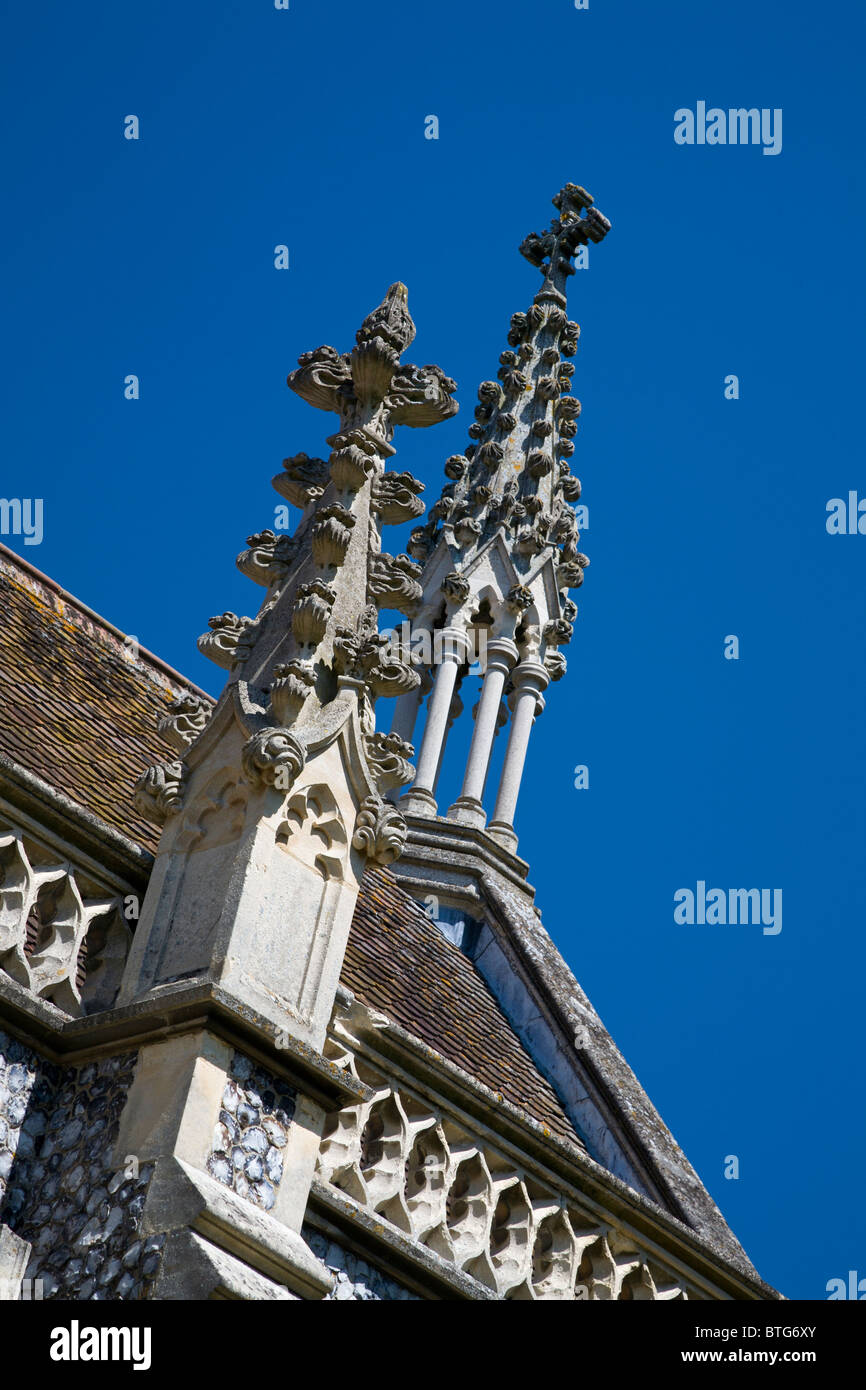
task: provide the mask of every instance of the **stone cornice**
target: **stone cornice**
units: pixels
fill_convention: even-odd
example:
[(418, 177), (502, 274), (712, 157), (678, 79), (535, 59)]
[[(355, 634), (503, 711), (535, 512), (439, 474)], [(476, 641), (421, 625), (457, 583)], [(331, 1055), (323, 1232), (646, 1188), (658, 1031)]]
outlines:
[(39, 826), (79, 849), (103, 870), (107, 869), (123, 880), (143, 889), (146, 885), (154, 862), (153, 854), (5, 754), (0, 753), (0, 797), (32, 818)]
[(441, 876), (443, 893), (451, 874), (455, 875), (455, 895), (469, 898), (481, 906), (482, 882), (485, 874), (492, 873), (503, 879), (531, 904), (536, 890), (525, 880), (530, 867), (526, 862), (500, 844), (484, 830), (440, 817), (430, 818), (408, 814), (406, 818), (408, 831), (406, 844), (402, 856), (393, 867), (393, 871), (410, 890), (432, 892), (428, 873), (412, 873), (413, 868), (427, 869)]
[(277, 1046), (273, 1025), (217, 986), (193, 981), (169, 985), (140, 1002), (74, 1020), (0, 973), (0, 1021), (4, 1027), (53, 1062), (69, 1065), (204, 1029), (285, 1078), (327, 1109), (356, 1102), (367, 1097), (367, 1089), (302, 1041), (285, 1035)]

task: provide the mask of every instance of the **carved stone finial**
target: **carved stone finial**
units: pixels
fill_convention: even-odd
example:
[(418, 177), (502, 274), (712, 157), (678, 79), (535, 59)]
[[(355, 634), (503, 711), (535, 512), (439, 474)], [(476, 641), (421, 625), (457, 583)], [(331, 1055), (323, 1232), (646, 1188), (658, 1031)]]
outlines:
[(400, 355), (413, 340), (416, 331), (407, 306), (407, 288), (399, 282), (389, 288), (381, 304), (367, 316), (356, 335), (356, 345), (351, 354), (338, 354), (332, 347), (321, 347), (300, 357), (298, 369), (289, 375), (288, 385), (312, 405), (339, 413), (341, 422), (342, 447), (353, 446), (362, 450), (372, 442), (382, 452), (393, 452), (387, 441), (394, 424), (424, 427), (454, 415), (458, 407), (452, 398), (457, 384), (434, 365), (418, 367), (400, 362)]
[(408, 309), (408, 289), (401, 281), (390, 286), (379, 306), (366, 317), (356, 335), (356, 345), (362, 346), (380, 339), (399, 356), (415, 340), (416, 328)]
[(594, 206), (592, 197), (580, 186), (568, 182), (552, 200), (560, 215), (552, 221), (549, 230), (542, 234), (530, 233), (521, 244), (520, 251), (532, 264), (546, 271), (546, 278), (551, 280), (556, 272), (573, 274), (571, 260), (580, 246), (601, 242), (612, 225)]
[[(470, 435), (473, 441), (463, 455), (451, 455), (445, 466), (448, 483), (430, 510), (431, 525), (413, 534), (410, 547), (415, 558), (426, 560), (444, 538), (457, 565), (473, 562), (498, 529), (504, 532), (506, 543), (523, 572), (549, 547), (562, 546), (563, 586), (574, 573), (567, 517), (556, 534), (542, 523), (563, 516), (563, 508), (580, 498), (580, 483), (568, 470), (582, 405), (571, 392), (572, 364), (563, 360), (575, 352), (580, 330), (566, 313), (565, 286), (576, 252), (602, 240), (611, 226), (583, 187), (568, 182), (553, 199), (558, 215), (544, 234), (530, 234), (519, 249), (544, 274), (544, 283), (527, 311), (512, 315), (508, 336), (509, 348), (501, 354), (497, 379), (482, 381)], [(534, 520), (531, 528), (520, 525), (526, 516)]]

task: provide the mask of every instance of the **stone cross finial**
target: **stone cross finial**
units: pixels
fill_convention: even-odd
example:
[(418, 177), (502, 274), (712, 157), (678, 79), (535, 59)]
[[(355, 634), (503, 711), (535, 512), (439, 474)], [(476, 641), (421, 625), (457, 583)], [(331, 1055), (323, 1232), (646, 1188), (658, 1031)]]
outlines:
[(553, 220), (547, 232), (542, 234), (530, 233), (521, 244), (520, 251), (532, 264), (544, 270), (547, 287), (556, 290), (558, 298), (562, 293), (557, 281), (574, 273), (572, 259), (580, 247), (603, 240), (612, 224), (595, 208), (590, 194), (579, 185), (568, 182), (552, 200), (560, 215)]
[[(368, 756), (363, 740), (375, 739), (373, 707), (376, 698), (413, 690), (421, 679), (410, 663), (402, 661), (378, 632), (378, 609), (389, 606), (413, 614), (422, 596), (419, 566), (408, 556), (382, 553), (381, 527), (416, 519), (423, 511), (423, 485), (409, 474), (384, 471), (396, 424), (425, 428), (456, 413), (455, 383), (436, 366), (401, 363), (401, 354), (416, 338), (405, 285), (397, 281), (357, 330), (352, 351), (341, 353), (327, 344), (302, 354), (288, 386), (314, 407), (339, 415), (328, 461), (299, 454), (284, 460), (284, 473), (273, 480), (276, 490), (304, 513), (293, 537), (267, 528), (250, 536), (236, 563), (244, 574), (267, 592), (255, 619), (228, 612), (210, 619), (209, 630), (198, 640), (201, 652), (229, 671), (229, 680), (207, 739), (216, 743), (233, 702), (236, 725), (249, 737), (240, 760), (247, 782), (296, 779), (310, 749), (327, 746), (347, 722), (357, 719), (356, 750), (364, 767), (353, 775), (374, 796), (394, 784), (391, 760)], [(189, 784), (189, 767), (201, 759), (208, 712), (182, 709), (164, 718), (160, 729), (182, 757), (145, 772), (137, 789), (141, 810), (161, 820), (195, 801), (196, 779)], [(390, 852), (392, 833), (382, 840)]]
[(400, 281), (390, 287), (381, 304), (366, 317), (356, 335), (356, 345), (351, 353), (339, 354), (331, 347), (321, 347), (300, 356), (298, 369), (288, 376), (289, 387), (312, 405), (340, 415), (340, 434), (359, 433), (356, 444), (363, 448), (368, 440), (381, 455), (393, 454), (390, 442), (395, 424), (423, 427), (451, 417), (458, 407), (451, 397), (457, 385), (436, 366), (417, 367), (400, 363), (400, 355), (415, 338), (415, 326), (407, 307), (407, 288)]
[[(304, 513), (294, 537), (279, 536), (270, 528), (250, 537), (237, 562), (243, 573), (267, 589), (267, 596), (255, 620), (229, 614), (211, 621), (211, 631), (199, 639), (200, 650), (231, 672), (231, 678), (271, 692), (271, 705), (281, 727), (315, 719), (334, 696), (341, 680), (356, 680), (369, 705), (383, 685), (369, 675), (382, 664), (371, 655), (368, 612), (386, 606), (413, 612), (421, 595), (418, 566), (408, 557), (381, 553), (381, 526), (416, 519), (423, 511), (423, 485), (407, 473), (385, 472), (385, 461), (396, 453), (392, 442), (395, 426), (425, 427), (452, 416), (458, 408), (452, 397), (457, 385), (436, 366), (401, 363), (401, 354), (415, 339), (415, 326), (408, 309), (406, 286), (397, 281), (357, 330), (353, 350), (342, 353), (325, 344), (301, 355), (287, 385), (311, 405), (339, 416), (338, 431), (327, 439), (332, 451), (328, 460), (297, 454), (284, 460), (284, 472), (272, 480), (276, 490)], [(346, 666), (346, 651), (357, 648), (365, 654), (361, 665)], [(410, 687), (417, 679), (410, 670), (405, 677)]]
[[(565, 287), (579, 249), (601, 242), (611, 227), (584, 187), (568, 182), (552, 200), (558, 214), (545, 232), (528, 234), (519, 248), (524, 257), (543, 272), (544, 280), (527, 311), (513, 314), (496, 378), (481, 382), (468, 446), (444, 464), (448, 481), (427, 522), (413, 530), (408, 549), (423, 568), (419, 582), (423, 593), (415, 614), (418, 628), (470, 626), (483, 601), (492, 620), (489, 662), (462, 793), (447, 815), (480, 827), (486, 822), (481, 797), (489, 764), (499, 702), (507, 678), (516, 692), (502, 784), (489, 829), (509, 849), (517, 843), (511, 824), (532, 722), (543, 706), (542, 692), (549, 681), (562, 678), (567, 663), (557, 647), (568, 641), (577, 610), (567, 591), (581, 586), (588, 559), (579, 549), (581, 517), (572, 506), (581, 496), (581, 484), (569, 469), (582, 404), (570, 391), (580, 327), (568, 318)], [(408, 810), (426, 816), (436, 815), (435, 783), (447, 732), (446, 697), (463, 676), (455, 638), (454, 653), (440, 669), (431, 699), (415, 784), (404, 800)], [(456, 617), (441, 598), (449, 589), (465, 595)], [(396, 724), (409, 738), (411, 720), (399, 709)]]

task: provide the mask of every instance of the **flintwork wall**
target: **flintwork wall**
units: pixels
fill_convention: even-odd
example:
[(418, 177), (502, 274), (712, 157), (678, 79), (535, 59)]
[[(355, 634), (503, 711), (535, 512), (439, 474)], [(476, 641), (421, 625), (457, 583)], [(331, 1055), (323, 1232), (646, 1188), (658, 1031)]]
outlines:
[(372, 1100), (332, 1113), (326, 1123), (318, 1163), (318, 1177), (504, 1299), (539, 1300), (681, 1300), (707, 1297), (637, 1246), (633, 1236), (515, 1166), (513, 1159), (466, 1129), (456, 1115), (438, 1107), (333, 1041), (328, 1055), (373, 1090)]
[(146, 1298), (160, 1266), (163, 1235), (139, 1238), (139, 1227), (152, 1169), (131, 1157), (119, 1168), (112, 1161), (119, 1120), (135, 1071), (137, 1054), (130, 1053), (64, 1069), (46, 1062), (0, 1032), (0, 1099), (5, 1095), (5, 1123), (16, 1127), (3, 1131), (10, 1159), (0, 1160), (8, 1170), (4, 1196), (0, 1204), (0, 1221), (33, 1247), (24, 1277), (34, 1282), (44, 1299), (132, 1300)]
[(324, 1301), (419, 1301), (418, 1297), (362, 1259), (311, 1228), (303, 1227), (302, 1234), (312, 1252), (324, 1263), (334, 1276), (335, 1281), (333, 1290), (327, 1295)]
[(283, 1175), (284, 1152), (295, 1108), (297, 1092), (285, 1082), (236, 1051), (223, 1090), (222, 1105), (214, 1131), (212, 1151), (207, 1164), (208, 1173), (222, 1183), (267, 1212), (273, 1208)]

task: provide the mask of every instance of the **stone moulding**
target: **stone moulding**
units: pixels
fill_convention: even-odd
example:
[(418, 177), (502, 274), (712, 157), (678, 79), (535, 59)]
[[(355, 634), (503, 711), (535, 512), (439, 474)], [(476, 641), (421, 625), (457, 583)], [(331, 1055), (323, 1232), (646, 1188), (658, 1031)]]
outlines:
[[(188, 1230), (196, 1233), (210, 1246), (223, 1251), (274, 1284), (307, 1299), (319, 1299), (329, 1292), (334, 1282), (326, 1268), (312, 1254), (299, 1234), (178, 1157), (158, 1159), (145, 1208), (145, 1228), (175, 1233), (183, 1238)], [(184, 1297), (184, 1283), (199, 1274), (197, 1262), (191, 1261), (186, 1250), (175, 1263), (177, 1273), (170, 1282), (175, 1286), (172, 1295), (157, 1288), (156, 1296)], [(222, 1284), (222, 1271), (217, 1264), (213, 1277), (216, 1288)], [(268, 1297), (268, 1290), (246, 1291), (246, 1297)], [(186, 1297), (206, 1297), (206, 1293), (187, 1287)], [(171, 1247), (169, 1243), (168, 1262), (171, 1267)]]
[(367, 1089), (301, 1039), (279, 1035), (272, 1021), (243, 1005), (222, 987), (206, 981), (179, 981), (163, 987), (152, 998), (85, 1016), (70, 1016), (0, 972), (0, 1025), (32, 1047), (50, 1063), (72, 1066), (96, 1056), (109, 1056), (162, 1039), (200, 1033), (202, 1029), (271, 1070), (328, 1110), (339, 1104), (352, 1103), (366, 1097)]
[(48, 846), (57, 862), (74, 862), (90, 877), (100, 879), (122, 898), (133, 894), (142, 899), (154, 858), (148, 851), (23, 768), (5, 755), (0, 754), (0, 779), (3, 794), (0, 798), (0, 818), (7, 824), (17, 824), (27, 834)]

